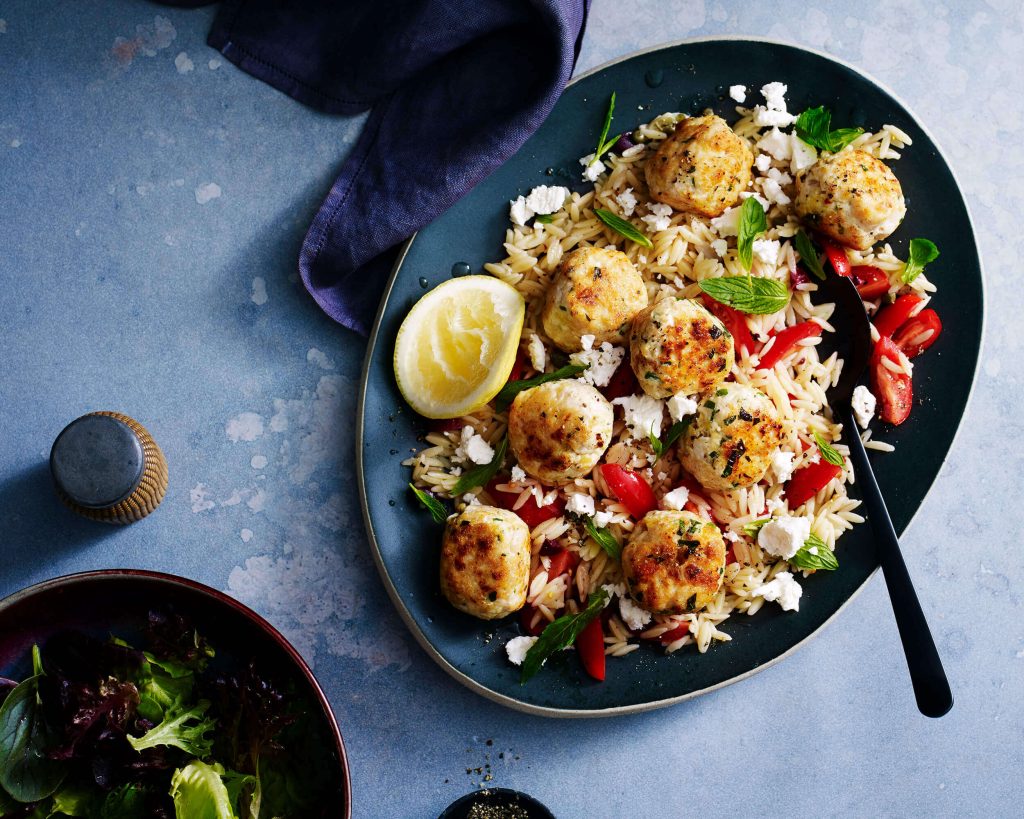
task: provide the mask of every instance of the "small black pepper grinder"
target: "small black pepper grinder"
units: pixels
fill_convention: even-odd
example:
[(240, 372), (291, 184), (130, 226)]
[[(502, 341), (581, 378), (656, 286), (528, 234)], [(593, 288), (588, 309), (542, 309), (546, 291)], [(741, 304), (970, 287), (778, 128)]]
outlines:
[(90, 519), (115, 524), (127, 524), (140, 520), (152, 512), (162, 501), (168, 485), (168, 470), (164, 455), (145, 427), (130, 417), (119, 413), (102, 411), (87, 414), (70, 423), (58, 436), (51, 449), (50, 467), (58, 496), (71, 510)]

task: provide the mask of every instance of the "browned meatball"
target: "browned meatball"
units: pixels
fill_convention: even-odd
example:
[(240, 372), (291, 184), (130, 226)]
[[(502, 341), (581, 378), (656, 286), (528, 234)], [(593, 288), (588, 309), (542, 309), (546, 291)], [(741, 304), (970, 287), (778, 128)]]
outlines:
[(661, 142), (655, 153), (646, 163), (645, 174), (651, 198), (677, 209), (712, 217), (718, 216), (738, 202), (742, 191), (746, 190), (750, 182), (753, 156), (745, 141), (735, 134), (724, 120), (714, 115), (687, 118), (678, 124), (673, 134)]

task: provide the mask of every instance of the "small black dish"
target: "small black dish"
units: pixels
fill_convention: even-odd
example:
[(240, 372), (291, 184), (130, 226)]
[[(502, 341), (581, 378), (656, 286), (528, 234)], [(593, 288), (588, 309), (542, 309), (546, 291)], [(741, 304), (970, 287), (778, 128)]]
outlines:
[[(492, 819), (506, 819), (506, 815), (510, 819), (554, 819), (554, 814), (545, 806), (535, 798), (523, 792), (505, 788), (489, 788), (464, 795), (451, 804), (440, 814), (439, 819)], [(470, 811), (478, 805), (482, 810), (478, 816), (473, 816)], [(519, 812), (505, 814), (499, 811), (506, 808), (511, 811), (517, 808)], [(495, 811), (493, 815), (489, 810)]]

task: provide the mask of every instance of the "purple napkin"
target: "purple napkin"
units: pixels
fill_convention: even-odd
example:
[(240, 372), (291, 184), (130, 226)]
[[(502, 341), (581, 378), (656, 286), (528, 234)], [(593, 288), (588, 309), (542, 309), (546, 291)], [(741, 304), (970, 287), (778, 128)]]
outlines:
[(228, 0), (220, 7), (208, 41), (240, 68), (307, 105), (330, 113), (351, 114), (373, 109), (363, 131), (308, 231), (298, 261), (303, 281), (319, 305), (335, 320), (364, 335), (368, 334), (399, 243), (437, 217), (518, 150), (549, 114), (573, 71), (590, 0)]

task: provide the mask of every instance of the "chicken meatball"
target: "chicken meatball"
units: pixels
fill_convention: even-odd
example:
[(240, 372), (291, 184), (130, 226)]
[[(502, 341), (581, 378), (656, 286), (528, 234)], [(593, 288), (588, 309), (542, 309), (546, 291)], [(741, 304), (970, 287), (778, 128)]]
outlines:
[(702, 398), (698, 411), (687, 432), (680, 441), (680, 459), (683, 465), (704, 487), (714, 490), (729, 490), (754, 484), (763, 477), (781, 443), (781, 425), (773, 403), (765, 394), (750, 386), (736, 383), (727, 383)]
[(631, 318), (648, 304), (647, 292), (641, 276), (625, 254), (613, 248), (581, 247), (568, 254), (561, 262), (553, 282), (547, 293), (542, 313), (542, 322), (545, 332), (558, 347), (567, 352), (575, 352), (582, 349), (581, 336), (594, 335), (596, 347), (604, 342), (618, 343), (623, 340)]
[(694, 300), (669, 297), (661, 300), (637, 315), (633, 320), (630, 335), (630, 361), (637, 379), (646, 393), (655, 398), (665, 398), (680, 392), (690, 394), (709, 391), (722, 382), (731, 370), (734, 362), (734, 345), (732, 337), (719, 319)]
[(721, 532), (715, 524), (687, 512), (653, 511), (647, 514), (634, 529), (621, 555), (623, 573), (630, 595), (639, 606), (655, 614), (680, 614), (699, 611), (713, 600), (721, 585), (725, 568), (726, 548)]
[(442, 543), (440, 577), (442, 593), (454, 607), (470, 615), (487, 620), (497, 619), (520, 609), (525, 603), (529, 580), (531, 557), (530, 530), (516, 513), (499, 508), (477, 504), (468, 506), (463, 512), (447, 521)]
[(805, 172), (797, 176), (796, 211), (805, 223), (843, 245), (865, 251), (894, 232), (906, 214), (906, 206), (899, 181), (887, 165), (867, 153), (856, 150), (844, 150), (834, 155), (820, 159)]
[(746, 190), (751, 180), (752, 152), (743, 139), (736, 135), (723, 119), (715, 115), (686, 118), (676, 126), (674, 133), (661, 142), (654, 154), (646, 163), (645, 174), (651, 198), (680, 210), (689, 211), (708, 217), (716, 217), (738, 202), (742, 191)]
[(529, 475), (549, 483), (562, 483), (588, 474), (599, 461), (613, 436), (613, 408), (605, 397), (594, 387), (577, 380), (564, 379), (546, 383), (519, 393), (510, 407), (508, 424), (509, 444), (520, 465)]

